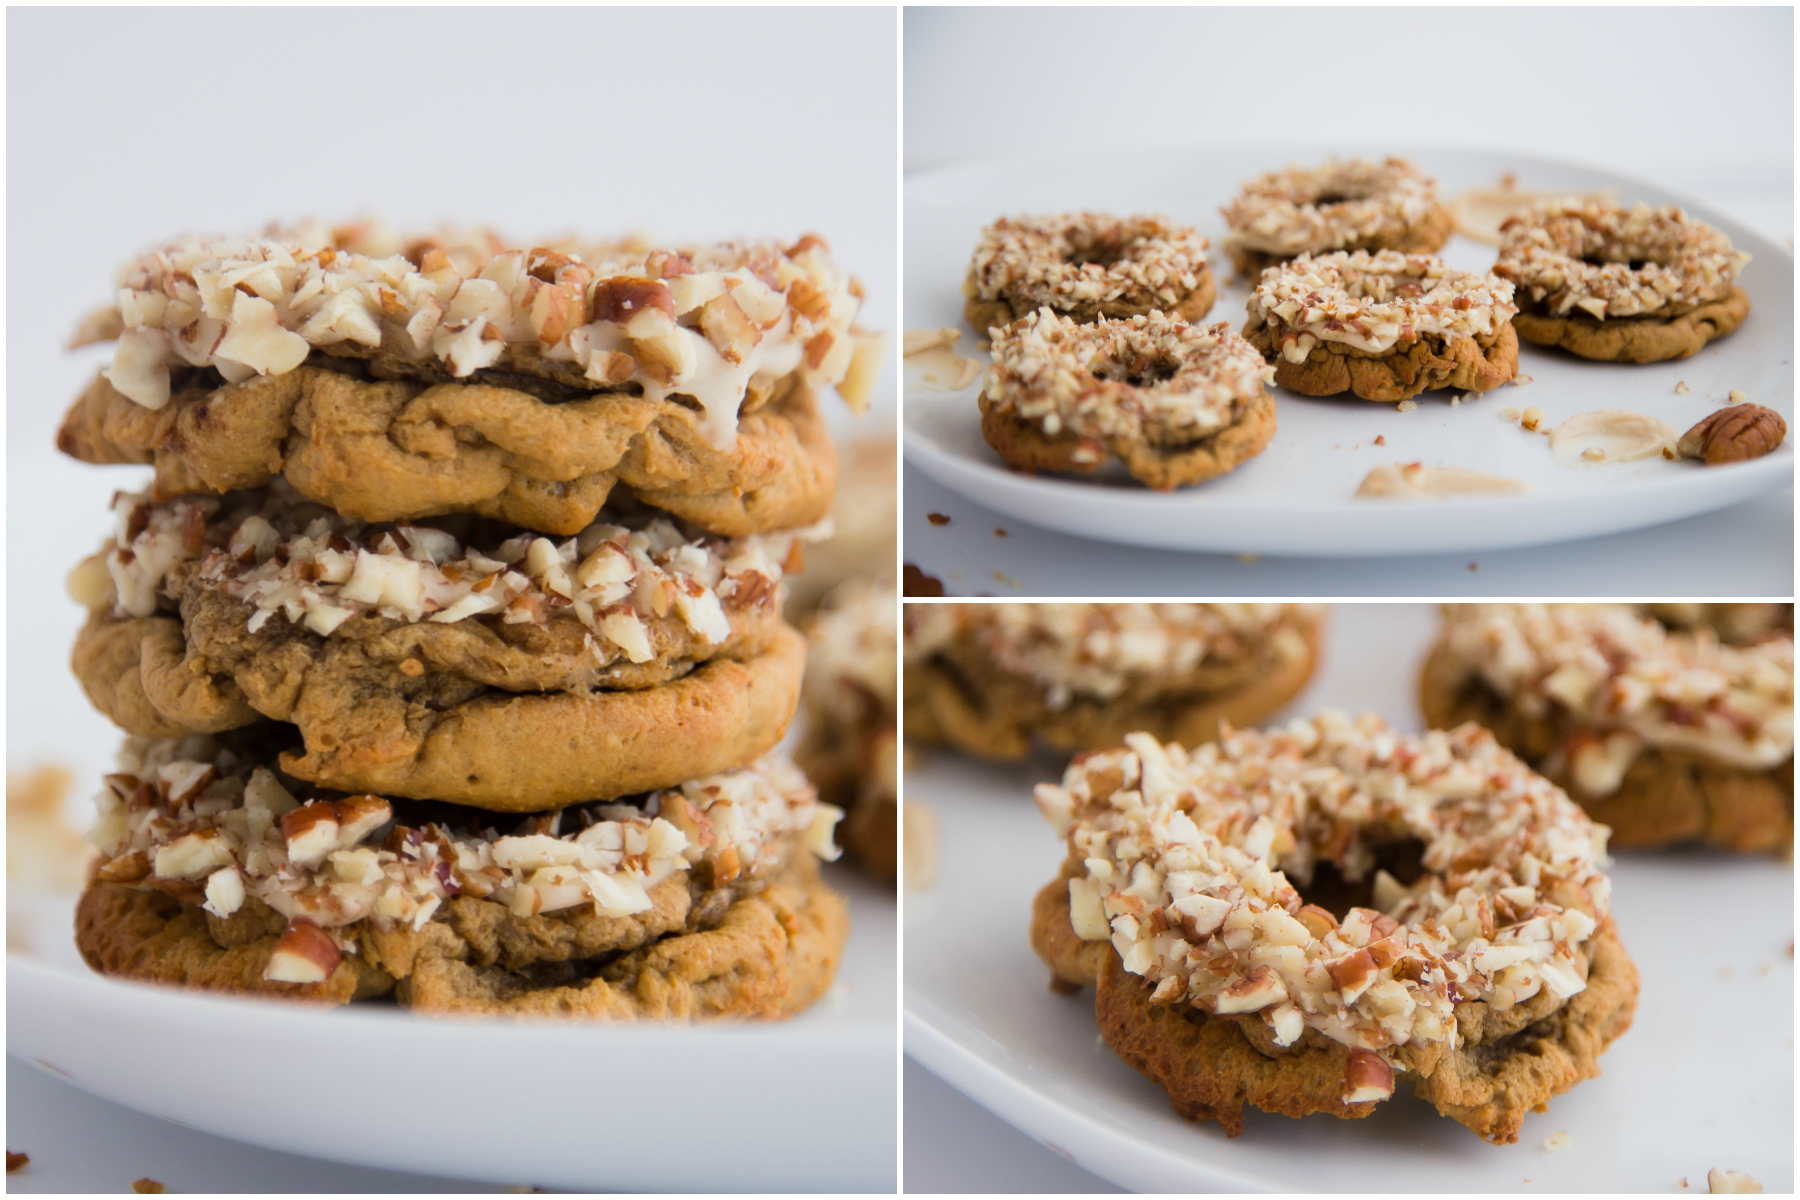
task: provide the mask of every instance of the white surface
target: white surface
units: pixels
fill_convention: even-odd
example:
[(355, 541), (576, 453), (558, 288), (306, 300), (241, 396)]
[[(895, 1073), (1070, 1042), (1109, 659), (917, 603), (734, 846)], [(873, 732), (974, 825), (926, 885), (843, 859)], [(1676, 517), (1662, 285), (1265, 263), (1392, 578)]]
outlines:
[[(811, 1009), (779, 1025), (610, 1028), (576, 1022), (430, 1020), (378, 1006), (323, 1011), (264, 1001), (218, 998), (104, 979), (86, 969), (69, 939), (73, 898), (33, 902), (9, 896), (9, 924), (23, 932), (35, 954), (8, 954), (7, 1052), (105, 1099), (212, 1134), (282, 1151), (376, 1167), (510, 1184), (525, 1181), (581, 1190), (770, 1191), (889, 1191), (896, 1175), (895, 906), (892, 895), (846, 867), (831, 867), (827, 879), (850, 899), (853, 932), (832, 993)], [(71, 1146), (53, 1142), (33, 1156), (52, 1163)]]
[[(1026, 938), (1031, 897), (1057, 870), (1062, 847), (1030, 803), (1030, 786), (1060, 770), (1053, 760), (995, 766), (936, 751), (907, 777), (908, 799), (933, 805), (940, 824), (941, 868), (934, 888), (909, 895), (905, 913), (907, 1054), (1003, 1118), (1098, 1175), (1133, 1190), (1628, 1191), (1672, 1191), (1683, 1176), (1696, 1188), (1712, 1166), (1749, 1171), (1772, 1193), (1793, 1189), (1794, 1088), (1792, 867), (1776, 861), (1695, 851), (1623, 855), (1613, 868), (1615, 917), (1643, 978), (1634, 1027), (1602, 1057), (1603, 1074), (1551, 1100), (1548, 1113), (1527, 1116), (1519, 1144), (1495, 1148), (1403, 1090), (1369, 1118), (1352, 1122), (1319, 1115), (1296, 1121), (1247, 1109), (1244, 1136), (1227, 1140), (1216, 1125), (1193, 1125), (1174, 1116), (1162, 1091), (1098, 1044), (1090, 989), (1071, 997), (1054, 994)], [(1337, 606), (1319, 675), (1280, 719), (1330, 706), (1381, 711), (1402, 728), (1419, 728), (1413, 684), (1435, 621), (1425, 605)], [(1544, 1138), (1568, 1131), (1571, 1147), (1548, 1153)], [(934, 1152), (908, 1139), (907, 1154)]]
[[(1303, 141), (1356, 145), (1475, 145), (1589, 165), (1687, 195), (1792, 248), (1794, 161), (1793, 12), (1791, 8), (1636, 8), (1559, 8), (1555, 11), (1456, 7), (1398, 12), (1353, 8), (1195, 8), (1111, 9), (907, 9), (905, 160), (908, 177), (947, 166), (1055, 152), (1076, 161), (1130, 149), (1252, 146)], [(909, 469), (905, 486), (906, 559), (965, 593), (1080, 595), (1101, 591), (1177, 595), (1448, 595), (1473, 590), (1536, 595), (1661, 594), (1693, 588), (1717, 595), (1792, 595), (1794, 573), (1791, 493), (1640, 534), (1614, 535), (1532, 551), (1482, 555), (1479, 576), (1463, 576), (1471, 556), (1421, 556), (1356, 562), (1268, 558), (1250, 568), (1225, 556), (1128, 549), (1049, 534), (963, 500), (960, 509), (918, 499), (940, 489)], [(1724, 121), (1703, 107), (1620, 103), (1618, 70), (1574, 70), (1570, 53), (1543, 53), (1547, 36), (1561, 48), (1606, 46), (1605, 57), (1638, 81), (1691, 79), (1697, 63), (1727, 64), (1732, 97), (1756, 118)], [(1082, 59), (1071, 48), (1099, 45), (1110, 65), (1150, 47), (1144, 70), (1131, 69), (1113, 103), (1077, 100)], [(968, 537), (923, 525), (931, 510), (968, 518)], [(1013, 536), (991, 551), (979, 541), (997, 524)], [(1407, 86), (1387, 93), (1379, 80), (1406, 71)], [(1269, 53), (1295, 68), (1271, 82)], [(1295, 80), (1323, 63), (1324, 85)], [(1500, 392), (1524, 400), (1530, 388)]]
[[(1279, 430), (1264, 451), (1221, 477), (1166, 493), (1152, 492), (1113, 466), (1090, 478), (1013, 473), (984, 441), (974, 400), (981, 383), (952, 395), (919, 386), (917, 366), (903, 371), (907, 460), (943, 485), (1014, 519), (1086, 538), (1170, 549), (1348, 557), (1418, 553), (1469, 553), (1562, 541), (1654, 525), (1722, 508), (1792, 485), (1794, 453), (1791, 441), (1764, 458), (1720, 470), (1657, 458), (1600, 467), (1569, 468), (1553, 461), (1547, 438), (1503, 419), (1503, 408), (1539, 407), (1548, 429), (1579, 413), (1621, 408), (1660, 417), (1680, 433), (1719, 407), (1733, 388), (1793, 419), (1793, 258), (1785, 248), (1679, 195), (1622, 177), (1521, 156), (1383, 143), (1338, 148), (1361, 157), (1405, 153), (1451, 197), (1514, 172), (1523, 190), (1578, 194), (1615, 188), (1624, 203), (1682, 204), (1755, 257), (1739, 280), (1752, 297), (1752, 312), (1738, 330), (1685, 360), (1647, 365), (1593, 363), (1559, 351), (1521, 346), (1518, 371), (1533, 381), (1524, 387), (1505, 386), (1452, 407), (1453, 390), (1427, 391), (1414, 412), (1344, 396), (1313, 398), (1273, 386)], [(1115, 213), (1157, 212), (1196, 226), (1219, 247), (1226, 232), (1217, 211), (1247, 179), (1283, 163), (1324, 161), (1332, 147), (1283, 145), (1231, 150), (1141, 151), (963, 166), (907, 179), (906, 327), (962, 326), (962, 276), (981, 229), (998, 215), (1090, 208)], [(1359, 499), (1355, 490), (1371, 467), (1413, 462), (1475, 470), (1526, 484), (1529, 494), (1430, 501)], [(1249, 288), (1215, 252), (1219, 297), (1205, 321), (1242, 325)], [(1494, 265), (1494, 249), (1458, 235), (1439, 254), (1456, 269), (1484, 272)]]
[(905, 1185), (908, 1193), (1108, 1193), (1122, 1190), (1023, 1134), (973, 1102), (909, 1057), (903, 1066), (906, 1103)]
[[(59, 762), (76, 770), (70, 810), (80, 822), (120, 735), (88, 706), (66, 665), (80, 613), (63, 594), (62, 577), (105, 531), (111, 491), (141, 486), (147, 471), (76, 465), (51, 449), (59, 418), (107, 353), (60, 349), (82, 315), (110, 298), (115, 266), (140, 248), (186, 230), (250, 231), (272, 219), (378, 213), (398, 226), (483, 222), (515, 235), (640, 229), (672, 239), (824, 233), (837, 259), (867, 284), (864, 324), (892, 330), (896, 320), (895, 15), (891, 9), (358, 9), (351, 18), (314, 9), (17, 10), (8, 14), (8, 167), (18, 181), (8, 208), (8, 768)], [(849, 998), (782, 1027), (673, 1031), (435, 1025), (384, 1013), (313, 1014), (129, 989), (80, 974), (8, 970), (8, 1046), (61, 1045), (83, 1085), (173, 1118), (305, 1153), (513, 1183), (558, 1181), (524, 1162), (556, 1160), (574, 1186), (680, 1188), (892, 1187), (895, 1155), (894, 904), (848, 880), (857, 921), (843, 972)], [(138, 1118), (101, 1104), (90, 1123), (40, 1126), (30, 1151), (45, 1170), (128, 1136)], [(147, 1086), (143, 1058), (197, 1045), (219, 1054), (217, 1079), (175, 1094)], [(323, 1143), (292, 1134), (297, 1087), (352, 1099), (314, 1104), (301, 1122), (363, 1119)], [(366, 1172), (317, 1164), (302, 1190), (354, 1191), (383, 1186)], [(684, 1094), (657, 1094), (675, 1075), (632, 1069), (632, 1056), (667, 1050), (691, 1070)], [(875, 393), (884, 410), (859, 423), (832, 401), (827, 417), (842, 435), (892, 420), (892, 367)], [(405, 1069), (396, 1101), (392, 1050), (369, 1051), (369, 1036), (434, 1047)], [(239, 1172), (205, 1176), (212, 1191), (270, 1187), (253, 1154)], [(199, 100), (194, 81), (211, 71), (241, 81), (233, 101)], [(84, 1059), (103, 1042), (116, 1057)], [(393, 1136), (410, 1119), (417, 1137)]]

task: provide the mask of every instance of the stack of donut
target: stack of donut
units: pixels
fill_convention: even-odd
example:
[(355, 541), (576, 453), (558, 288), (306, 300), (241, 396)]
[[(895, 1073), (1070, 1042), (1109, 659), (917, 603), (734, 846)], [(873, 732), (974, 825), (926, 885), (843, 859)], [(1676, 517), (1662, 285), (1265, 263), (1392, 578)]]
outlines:
[(389, 993), (419, 1011), (669, 1019), (791, 1016), (829, 987), (848, 931), (845, 905), (819, 879), (838, 814), (776, 748), (798, 704), (805, 645), (780, 618), (784, 576), (833, 498), (835, 463), (814, 399), (826, 385), (861, 403), (879, 346), (854, 326), (861, 292), (819, 241), (661, 249), (636, 244), (509, 246), (489, 233), (400, 241), (376, 226), (173, 243), (126, 264), (117, 305), (89, 319), (82, 337), (117, 341), (112, 362), (70, 411), (58, 444), (84, 462), (153, 464), (151, 486), (115, 496), (116, 532), (70, 579), (88, 613), (73, 665), (91, 701), (128, 734), (91, 835), (103, 854), (78, 908), (77, 944), (98, 972), (189, 987), (336, 1003)]

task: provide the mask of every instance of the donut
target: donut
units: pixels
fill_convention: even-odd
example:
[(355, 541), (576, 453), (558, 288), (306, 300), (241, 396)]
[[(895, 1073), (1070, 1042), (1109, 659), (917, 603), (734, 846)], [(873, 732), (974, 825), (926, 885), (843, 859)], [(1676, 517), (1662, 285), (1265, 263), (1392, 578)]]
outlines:
[(1517, 375), (1518, 340), (1510, 321), (1516, 310), (1511, 283), (1491, 275), (1454, 270), (1435, 257), (1386, 250), (1372, 254), (1358, 250), (1297, 259), (1266, 268), (1249, 300), (1244, 337), (1275, 366), (1274, 383), (1303, 395), (1324, 396), (1350, 392), (1367, 401), (1405, 401), (1428, 389), (1450, 388), (1485, 393)]
[(884, 580), (848, 579), (828, 594), (819, 610), (802, 624), (809, 648), (802, 694), (805, 731), (794, 757), (826, 802), (847, 811), (837, 834), (849, 857), (873, 875), (891, 884), (897, 877), (897, 776), (898, 598), (890, 575)]
[(1069, 848), (1060, 878), (1038, 893), (1031, 938), (1061, 991), (1094, 984), (1102, 1038), (1126, 1061), (1165, 1087), (1178, 1114), (1241, 1134), (1243, 1104), (1286, 1115), (1368, 1116), (1403, 1076), (1417, 1094), (1491, 1143), (1516, 1142), (1525, 1114), (1598, 1071), (1598, 1053), (1630, 1025), (1639, 983), (1609, 916), (1605, 829), (1476, 725), (1403, 737), (1377, 717), (1328, 713), (1266, 732), (1223, 730), (1219, 742), (1190, 751), (1140, 732), (1071, 764), (1060, 785), (1039, 784), (1036, 803)]
[(1063, 214), (1057, 216), (1002, 218), (984, 230), (975, 250), (964, 287), (966, 320), (983, 335), (1044, 307), (1083, 324), (1104, 317), (1119, 319), (1163, 311), (1190, 322), (1200, 320), (1211, 308), (1217, 289), (1205, 257), (1209, 242), (1192, 228), (1174, 225), (1161, 216), (1116, 217), (1097, 213)]
[(1495, 605), (1445, 605), (1443, 627), (1426, 661), (1421, 682), (1421, 706), (1433, 725), (1473, 719), (1490, 728), (1500, 741), (1568, 792), (1593, 818), (1613, 827), (1613, 845), (1639, 849), (1700, 840), (1737, 851), (1791, 853), (1793, 841), (1793, 642), (1791, 605), (1654, 606), (1649, 614), (1627, 605)]
[(947, 744), (982, 757), (1011, 761), (1026, 756), (1035, 739), (1063, 753), (1102, 749), (1138, 728), (1193, 745), (1216, 738), (1222, 720), (1245, 725), (1268, 718), (1303, 687), (1314, 669), (1323, 619), (1320, 609), (1306, 605), (1161, 603), (1155, 604), (909, 604), (904, 615), (905, 738), (913, 745)]
[(1391, 157), (1381, 162), (1367, 160), (1331, 161), (1321, 168), (1292, 167), (1265, 175), (1246, 185), (1241, 195), (1221, 211), (1229, 229), (1224, 245), (1241, 276), (1252, 277), (1271, 265), (1305, 254), (1318, 255), (1341, 250), (1393, 250), (1411, 254), (1433, 254), (1445, 244), (1454, 228), (1451, 210), (1439, 201), (1436, 184), (1406, 159)]
[(1157, 490), (1168, 490), (1224, 474), (1263, 450), (1276, 431), (1275, 404), (1264, 388), (1272, 375), (1257, 350), (1223, 323), (1203, 328), (1162, 312), (1085, 324), (1042, 308), (994, 334), (991, 367), (978, 402), (983, 436), (1010, 469), (1090, 474), (1115, 457), (1131, 476)]
[(396, 992), (401, 1005), (421, 1011), (635, 1018), (780, 1017), (798, 1010), (828, 988), (848, 928), (842, 902), (820, 884), (815, 859), (836, 855), (830, 836), (837, 812), (820, 804), (794, 765), (778, 756), (618, 803), (552, 808), (497, 822), (491, 813), (374, 795), (310, 794), (276, 765), (280, 739), (265, 731), (214, 738), (128, 741), (100, 795), (94, 839), (103, 854), (77, 912), (77, 946), (96, 971), (151, 982), (332, 1004)]
[[(116, 496), (117, 530), (104, 553), (77, 569), (72, 585), (90, 609), (72, 663), (92, 702), (130, 734), (160, 736), (219, 732), (269, 719), (297, 724), (312, 753), (298, 771), (331, 771), (316, 782), (504, 808), (519, 801), (513, 785), (532, 765), (571, 760), (570, 792), (548, 781), (538, 797), (562, 801), (665, 784), (733, 764), (717, 756), (735, 746), (750, 756), (772, 746), (791, 714), (800, 668), (798, 641), (780, 620), (780, 585), (795, 535), (719, 539), (687, 530), (650, 510), (613, 514), (571, 539), (554, 540), (466, 518), (440, 518), (432, 525), (370, 526), (302, 502), (280, 482), (269, 488), (155, 504), (147, 494)], [(657, 732), (608, 760), (592, 745), (569, 745), (575, 728), (612, 720), (611, 739), (649, 723)], [(469, 767), (442, 793), (421, 792), (408, 777), (454, 742)], [(531, 729), (548, 736), (516, 765), (485, 760)], [(729, 730), (714, 727), (728, 712), (751, 720)], [(732, 687), (757, 677), (761, 686), (734, 693)]]
[(588, 525), (616, 483), (722, 533), (751, 532), (818, 521), (829, 508), (834, 464), (813, 404), (816, 390), (836, 384), (855, 407), (866, 403), (882, 341), (854, 327), (862, 288), (833, 263), (822, 240), (668, 248), (564, 243), (513, 248), (491, 235), (440, 235), (411, 242), (355, 231), (279, 230), (261, 238), (180, 240), (126, 263), (118, 303), (84, 326), (76, 341), (116, 340), (113, 361), (68, 413), (58, 446), (83, 461), (155, 463), (159, 495), (226, 492), (286, 476), (306, 497), (367, 521), (474, 512), (564, 536)]
[(1561, 347), (1581, 357), (1603, 361), (1644, 363), (1691, 356), (1709, 342), (1733, 332), (1749, 313), (1750, 297), (1734, 280), (1751, 256), (1733, 249), (1726, 234), (1672, 206), (1655, 208), (1641, 202), (1629, 208), (1593, 199), (1563, 198), (1539, 202), (1502, 223), (1502, 243), (1494, 273), (1516, 284), (1519, 310), (1512, 322), (1522, 338), (1535, 344)]

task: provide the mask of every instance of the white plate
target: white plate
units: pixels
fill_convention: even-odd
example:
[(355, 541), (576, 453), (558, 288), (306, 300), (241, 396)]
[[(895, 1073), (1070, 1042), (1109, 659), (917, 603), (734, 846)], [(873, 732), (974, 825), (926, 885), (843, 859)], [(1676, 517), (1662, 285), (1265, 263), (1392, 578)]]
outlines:
[[(1264, 453), (1224, 477), (1161, 495), (1123, 478), (1032, 477), (1009, 472), (981, 437), (975, 403), (979, 382), (954, 396), (922, 387), (916, 366), (902, 372), (907, 459), (945, 486), (1012, 518), (1076, 536), (1171, 549), (1329, 556), (1476, 551), (1547, 543), (1653, 525), (1721, 508), (1792, 483), (1792, 441), (1764, 459), (1717, 470), (1659, 460), (1586, 469), (1556, 467), (1542, 435), (1528, 434), (1498, 417), (1502, 407), (1538, 406), (1553, 425), (1577, 413), (1617, 406), (1655, 415), (1682, 432), (1738, 390), (1793, 422), (1793, 258), (1791, 252), (1729, 219), (1650, 185), (1579, 167), (1520, 156), (1446, 149), (1417, 149), (1410, 156), (1452, 196), (1516, 170), (1521, 190), (1617, 190), (1623, 202), (1677, 203), (1721, 229), (1754, 258), (1741, 279), (1754, 304), (1741, 328), (1687, 360), (1650, 365), (1602, 364), (1522, 345), (1519, 370), (1535, 381), (1524, 388), (1507, 386), (1452, 409), (1447, 391), (1427, 392), (1413, 413), (1352, 398), (1309, 398), (1276, 388), (1279, 431)], [(978, 164), (906, 179), (905, 328), (963, 328), (962, 352), (986, 361), (962, 319), (961, 282), (982, 227), (1002, 215), (1090, 208), (1118, 213), (1159, 212), (1197, 226), (1218, 246), (1225, 230), (1217, 211), (1248, 178), (1288, 163), (1323, 161), (1330, 148), (1180, 150), (1159, 156), (1085, 151), (1065, 160)], [(1525, 496), (1422, 502), (1354, 500), (1355, 487), (1373, 466), (1414, 461), (1473, 469), (1526, 481), (1534, 490)], [(1215, 253), (1220, 296), (1205, 320), (1242, 326), (1248, 292)], [(1485, 271), (1494, 264), (1494, 248), (1457, 236), (1441, 252), (1456, 267)], [(1693, 390), (1675, 396), (1678, 380)]]
[(72, 899), (9, 898), (9, 926), (22, 922), (34, 955), (8, 954), (7, 1051), (108, 1100), (207, 1132), (279, 1150), (370, 1166), (505, 1183), (524, 1182), (582, 1191), (892, 1191), (896, 1164), (895, 923), (894, 897), (845, 867), (831, 867), (828, 880), (850, 898), (854, 930), (832, 994), (790, 1022), (766, 1025), (639, 1028), (542, 1021), (431, 1020), (388, 1009), (315, 1010), (274, 1002), (210, 997), (101, 978), (82, 965), (72, 943)]
[[(1750, 1172), (1772, 1193), (1794, 1190), (1793, 871), (1787, 863), (1701, 852), (1624, 855), (1613, 868), (1617, 925), (1643, 977), (1634, 1027), (1602, 1057), (1603, 1074), (1551, 1100), (1548, 1113), (1528, 1115), (1518, 1145), (1493, 1147), (1403, 1089), (1367, 1119), (1283, 1118), (1245, 1108), (1245, 1132), (1238, 1139), (1176, 1117), (1160, 1089), (1098, 1043), (1091, 989), (1070, 997), (1053, 993), (1027, 938), (1031, 898), (1059, 867), (1062, 847), (1030, 802), (1030, 786), (1059, 772), (1052, 760), (1004, 767), (935, 751), (906, 777), (907, 798), (933, 806), (940, 824), (940, 872), (931, 890), (909, 894), (905, 914), (905, 1045), (910, 1056), (1021, 1130), (1115, 1184), (1143, 1191), (1673, 1191), (1682, 1176), (1696, 1192), (1713, 1166)], [(1333, 613), (1322, 674), (1288, 711), (1304, 715), (1326, 706), (1383, 711), (1397, 726), (1419, 728), (1412, 688), (1435, 620), (1424, 606), (1341, 606)], [(1540, 1144), (1559, 1130), (1570, 1133), (1571, 1146), (1551, 1153)]]

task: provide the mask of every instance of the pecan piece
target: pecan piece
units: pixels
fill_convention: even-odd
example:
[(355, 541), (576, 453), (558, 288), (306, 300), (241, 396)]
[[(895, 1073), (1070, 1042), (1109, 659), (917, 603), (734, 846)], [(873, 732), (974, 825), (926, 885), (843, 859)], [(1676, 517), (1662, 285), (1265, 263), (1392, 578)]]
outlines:
[(1689, 429), (1678, 441), (1677, 448), (1682, 457), (1703, 459), (1707, 466), (1759, 458), (1778, 448), (1785, 439), (1786, 425), (1782, 417), (1771, 409), (1756, 404), (1741, 404), (1716, 411)]

